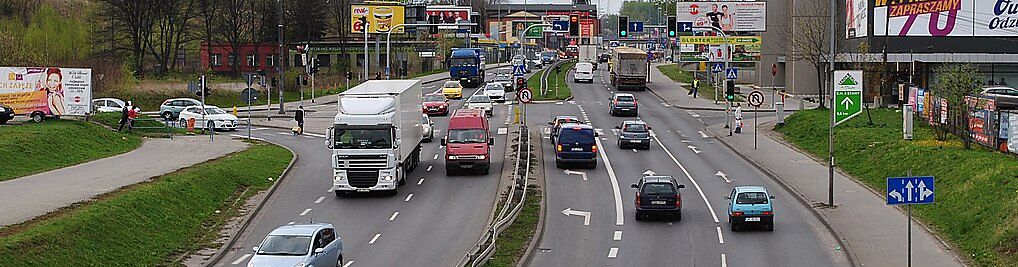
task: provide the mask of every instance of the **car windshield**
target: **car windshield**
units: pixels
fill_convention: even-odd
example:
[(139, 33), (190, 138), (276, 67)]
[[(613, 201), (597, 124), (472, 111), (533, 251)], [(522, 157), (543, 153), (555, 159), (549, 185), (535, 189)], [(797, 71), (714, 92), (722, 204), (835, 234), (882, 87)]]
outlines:
[(223, 110), (218, 108), (207, 108), (205, 109), (207, 113), (207, 114), (214, 115), (222, 114), (226, 114), (227, 113)]
[(645, 183), (643, 188), (641, 194), (650, 195), (673, 195), (676, 193), (674, 189), (671, 184), (665, 183)]
[(427, 102), (441, 102), (445, 101), (444, 97), (439, 95), (428, 95), (424, 97), (424, 101)]
[(559, 139), (561, 143), (591, 143), (595, 142), (594, 137), (594, 133), (593, 129), (575, 128), (571, 128), (567, 127), (562, 129), (560, 135)]
[(481, 129), (452, 129), (448, 131), (448, 136), (447, 143), (485, 143), (487, 139), (485, 130)]
[(475, 95), (470, 98), (468, 102), (473, 103), (487, 103), (491, 102), (491, 100), (488, 96), (484, 95)]
[(308, 255), (310, 244), (312, 238), (308, 236), (280, 235), (269, 235), (258, 248), (257, 255), (274, 255), (297, 256)]
[(451, 58), (450, 61), (449, 65), (452, 66), (465, 66), (470, 67), (468, 66), (473, 66), (475, 60), (472, 58)]
[(648, 132), (647, 128), (645, 124), (627, 124), (623, 129), (624, 132)]
[(542, 57), (552, 57), (556, 56), (556, 52), (550, 51), (545, 51), (547, 52), (542, 52)]
[(447, 81), (443, 86), (443, 87), (448, 88), (456, 88), (460, 87), (460, 83), (455, 81)]
[(767, 194), (762, 192), (746, 192), (742, 193), (739, 193), (736, 199), (736, 204), (768, 204), (768, 199)]
[(351, 127), (337, 126), (335, 130), (335, 148), (342, 149), (380, 149), (392, 147), (392, 133), (390, 127)]

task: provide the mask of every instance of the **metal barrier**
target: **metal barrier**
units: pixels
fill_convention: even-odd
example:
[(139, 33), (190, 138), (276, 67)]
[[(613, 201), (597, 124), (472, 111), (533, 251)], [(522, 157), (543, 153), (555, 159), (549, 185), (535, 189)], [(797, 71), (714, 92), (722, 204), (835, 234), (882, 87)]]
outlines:
[[(173, 133), (171, 130), (171, 124), (176, 123), (174, 122), (166, 121), (161, 118), (143, 117), (137, 117), (132, 123), (130, 129), (160, 129), (164, 131), (171, 140), (173, 137)], [(149, 122), (151, 123), (144, 123)]]

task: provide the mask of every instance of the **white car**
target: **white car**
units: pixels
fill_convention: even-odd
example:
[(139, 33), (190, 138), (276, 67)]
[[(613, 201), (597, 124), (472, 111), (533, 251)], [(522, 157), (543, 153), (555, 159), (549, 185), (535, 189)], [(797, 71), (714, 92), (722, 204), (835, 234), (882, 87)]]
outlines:
[(503, 73), (499, 72), (501, 73), (496, 73), (494, 78), (492, 81), (493, 83), (497, 83), (502, 85), (506, 91), (512, 91), (515, 82), (513, 76), (509, 73)]
[(195, 120), (194, 128), (210, 128), (224, 130), (236, 130), (238, 122), (238, 118), (215, 106), (205, 105), (204, 119), (201, 111), (203, 107), (199, 106), (190, 106), (183, 109), (180, 113), (179, 117), (180, 125), (187, 125), (187, 121), (191, 119)]
[(114, 98), (101, 98), (93, 100), (93, 107), (97, 113), (114, 112), (122, 112), (124, 107), (126, 106), (126, 102), (122, 100)]
[(575, 70), (573, 78), (574, 82), (587, 81), (585, 82), (593, 83), (594, 74), (593, 73), (593, 64), (589, 62), (580, 62), (575, 64)]
[(427, 114), (422, 114), (422, 119), (423, 139), (424, 137), (423, 142), (432, 142), (434, 137), (434, 123)]
[(484, 95), (488, 96), (491, 100), (497, 102), (502, 103), (506, 101), (505, 96), (506, 92), (504, 86), (499, 83), (487, 83), (483, 89)]
[(487, 95), (481, 94), (475, 94), (468, 99), (465, 105), (465, 108), (472, 109), (480, 109), (484, 111), (487, 117), (492, 117), (493, 113), (493, 104), (491, 100)]

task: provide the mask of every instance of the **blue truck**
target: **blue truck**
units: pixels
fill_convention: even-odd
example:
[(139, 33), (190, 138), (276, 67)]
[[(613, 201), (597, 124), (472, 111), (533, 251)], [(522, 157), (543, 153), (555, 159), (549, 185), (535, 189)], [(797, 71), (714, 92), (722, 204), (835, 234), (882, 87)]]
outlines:
[(484, 51), (479, 48), (457, 48), (453, 50), (448, 62), (451, 80), (459, 80), (465, 87), (479, 87), (484, 81)]

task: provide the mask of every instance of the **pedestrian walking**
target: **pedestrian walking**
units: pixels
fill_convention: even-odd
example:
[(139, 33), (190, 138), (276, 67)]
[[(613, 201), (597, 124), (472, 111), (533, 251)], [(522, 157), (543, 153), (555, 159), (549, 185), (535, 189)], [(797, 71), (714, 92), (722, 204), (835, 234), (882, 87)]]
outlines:
[(699, 80), (694, 77), (694, 78), (692, 82), (692, 90), (689, 91), (688, 94), (693, 96), (693, 98), (696, 98), (698, 93), (699, 81)]
[(295, 134), (302, 134), (303, 130), (304, 120), (305, 116), (305, 112), (303, 108), (303, 106), (299, 106), (299, 108), (295, 111), (295, 115), (294, 118), (298, 125), (297, 126), (297, 130), (296, 128)]
[(741, 103), (736, 103), (735, 114), (735, 133), (741, 133), (741, 131), (743, 124), (742, 122), (743, 114)]
[(128, 131), (132, 131), (133, 130), (133, 126), (135, 121), (140, 114), (140, 108), (132, 106), (128, 112), (128, 121), (127, 125), (128, 127)]
[(129, 112), (131, 109), (131, 101), (128, 101), (127, 105), (124, 106), (121, 112), (121, 117), (119, 122), (119, 126), (117, 130), (118, 132), (123, 130), (124, 126), (129, 122)]

